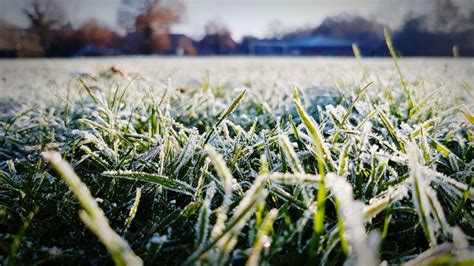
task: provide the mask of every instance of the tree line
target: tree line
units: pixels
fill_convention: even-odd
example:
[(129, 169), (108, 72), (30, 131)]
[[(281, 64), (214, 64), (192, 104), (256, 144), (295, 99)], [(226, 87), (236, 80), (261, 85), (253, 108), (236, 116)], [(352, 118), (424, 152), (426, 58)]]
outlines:
[[(260, 39), (248, 35), (239, 42), (233, 41), (231, 32), (225, 26), (215, 21), (209, 22), (205, 28), (205, 36), (199, 40), (194, 40), (185, 35), (172, 33), (171, 26), (181, 21), (186, 11), (182, 2), (174, 0), (122, 0), (122, 4), (118, 12), (118, 23), (123, 32), (117, 32), (93, 19), (87, 21), (76, 27), (70, 23), (61, 5), (55, 0), (31, 0), (22, 12), (29, 22), (29, 28), (21, 29), (0, 20), (0, 57), (61, 57), (99, 55), (173, 54), (186, 55), (214, 55), (249, 54), (249, 45)], [(393, 31), (393, 41), (399, 53), (406, 56), (449, 56), (453, 55), (474, 56), (474, 11), (460, 16), (460, 8), (451, 1), (435, 1), (435, 12), (420, 16), (408, 16), (401, 27)], [(289, 40), (319, 35), (347, 40), (364, 47), (363, 54), (371, 56), (387, 56), (383, 36), (383, 29), (387, 26), (363, 17), (347, 15), (326, 18), (319, 26), (299, 31), (288, 32), (277, 37), (269, 37), (269, 39)]]

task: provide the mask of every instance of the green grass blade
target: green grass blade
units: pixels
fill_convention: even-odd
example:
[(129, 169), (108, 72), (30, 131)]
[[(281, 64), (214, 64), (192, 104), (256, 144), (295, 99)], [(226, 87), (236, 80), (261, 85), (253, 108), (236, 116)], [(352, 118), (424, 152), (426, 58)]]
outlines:
[(305, 171), (304, 170), (299, 159), (296, 154), (290, 141), (286, 135), (280, 135), (279, 140), (280, 145), (289, 163), (292, 170), (296, 173), (302, 173)]
[(428, 185), (426, 180), (423, 178), (419, 161), (420, 156), (418, 148), (413, 144), (409, 146), (408, 152), (410, 175), (410, 181), (412, 184), (412, 189), (413, 201), (418, 213), (424, 233), (431, 247), (436, 245), (437, 243), (434, 230), (432, 227), (430, 215), (431, 211), (427, 194)]
[(355, 104), (362, 96), (365, 93), (366, 89), (374, 82), (369, 82), (362, 88), (358, 91), (356, 96), (354, 100), (351, 103), (343, 118), (342, 117), (341, 125), (345, 125), (349, 116), (352, 114)]
[(268, 193), (264, 188), (267, 178), (263, 177), (259, 177), (245, 194), (245, 195), (236, 207), (234, 213), (222, 230), (213, 236), (211, 234), (212, 240), (202, 248), (197, 250), (186, 260), (185, 265), (189, 265), (193, 263), (216, 246), (219, 253), (224, 252), (229, 253), (235, 243), (229, 247), (226, 247), (226, 243), (232, 240), (237, 233), (245, 226), (245, 222), (249, 219), (251, 215), (255, 210), (257, 205), (265, 198)]
[(215, 192), (215, 184), (212, 182), (210, 186), (206, 192), (206, 196), (202, 205), (195, 228), (196, 234), (196, 238), (195, 245), (197, 249), (202, 248), (206, 240), (207, 242), (209, 227), (209, 219), (212, 211), (211, 208), (211, 202)]
[(159, 185), (166, 189), (176, 192), (188, 195), (193, 196), (195, 191), (190, 185), (184, 182), (179, 180), (175, 180), (161, 175), (143, 172), (125, 171), (120, 170), (118, 171), (107, 171), (102, 173), (102, 175), (107, 177), (118, 178), (137, 181), (141, 181), (145, 182)]
[(474, 125), (474, 116), (471, 114), (466, 106), (462, 106), (460, 109), (460, 111), (464, 114), (465, 118), (469, 121), (471, 125)]
[(100, 240), (104, 244), (111, 254), (117, 266), (118, 265), (143, 265), (142, 260), (137, 256), (133, 252), (126, 241), (117, 234), (110, 226), (107, 219), (95, 200), (87, 187), (80, 179), (69, 164), (61, 158), (60, 154), (55, 152), (44, 152), (42, 154), (45, 161), (55, 168), (55, 169), (66, 182), (79, 201), (83, 209), (79, 214), (81, 219), (86, 225)]
[(255, 266), (259, 265), (259, 260), (261, 256), (262, 249), (265, 247), (269, 247), (269, 238), (268, 234), (272, 229), (272, 223), (276, 220), (278, 213), (278, 209), (272, 209), (267, 215), (264, 220), (257, 233), (256, 239), (253, 246), (251, 253), (246, 263), (246, 266)]
[(405, 153), (405, 149), (404, 147), (403, 140), (399, 137), (395, 128), (393, 124), (385, 113), (380, 109), (378, 109), (378, 114), (382, 121), (382, 123), (387, 130), (389, 134), (390, 137), (395, 144), (398, 149), (402, 152)]
[(455, 223), (457, 221), (459, 216), (464, 209), (468, 210), (467, 209), (465, 206), (466, 206), (467, 199), (468, 200), (471, 188), (474, 187), (474, 177), (472, 177), (471, 176), (470, 181), (467, 187), (463, 193), (463, 195), (461, 199), (456, 206), (456, 207), (453, 212), (448, 219), (448, 222), (451, 224)]
[(237, 97), (226, 110), (225, 110), (220, 118), (215, 125), (207, 135), (203, 143), (203, 146), (207, 144), (214, 133), (219, 126), (235, 109), (241, 101), (245, 95), (247, 91), (246, 90), (242, 92), (237, 96)]
[[(346, 180), (331, 173), (326, 178), (327, 185), (337, 201), (337, 209), (340, 217), (343, 221), (344, 226), (348, 235), (348, 242), (351, 247), (349, 254), (349, 260), (356, 265), (378, 265), (378, 259), (376, 251), (370, 244), (369, 237), (366, 232), (363, 212), (364, 204), (361, 202), (354, 199), (352, 187)], [(341, 235), (344, 232), (340, 232)]]
[(126, 231), (128, 229), (136, 215), (140, 201), (142, 193), (142, 188), (137, 188), (136, 190), (136, 194), (133, 205), (132, 206), (129, 212), (129, 214), (126, 220), (124, 226)]
[[(317, 124), (306, 112), (303, 108), (299, 99), (299, 95), (297, 99), (296, 97), (294, 102), (295, 102), (298, 114), (299, 114), (311, 137), (314, 145), (316, 149), (316, 153), (318, 162), (318, 170), (320, 174), (324, 176), (326, 172), (325, 167), (328, 167), (330, 171), (334, 170), (334, 164), (330, 155), (329, 149), (326, 146), (322, 133)], [(298, 94), (296, 91), (295, 93), (297, 96)]]
[(389, 31), (385, 27), (384, 32), (384, 34), (385, 40), (391, 56), (393, 60), (398, 74), (399, 74), (400, 82), (405, 91), (408, 102), (407, 117), (410, 118), (412, 113), (412, 110), (414, 106), (411, 90), (408, 88), (407, 83), (401, 71), (401, 69), (399, 65), (396, 52), (391, 39)]
[(14, 236), (13, 241), (10, 248), (10, 253), (5, 262), (5, 265), (12, 266), (17, 265), (18, 252), (19, 250), (22, 239), (24, 236), (26, 231), (30, 225), (36, 213), (38, 212), (39, 208), (37, 207), (32, 211), (30, 212), (23, 222), (22, 226), (20, 228), (19, 232)]
[(344, 145), (342, 149), (342, 154), (341, 152), (340, 158), (337, 175), (342, 177), (346, 176), (346, 171), (348, 163), (348, 155), (351, 144), (351, 142), (347, 141)]

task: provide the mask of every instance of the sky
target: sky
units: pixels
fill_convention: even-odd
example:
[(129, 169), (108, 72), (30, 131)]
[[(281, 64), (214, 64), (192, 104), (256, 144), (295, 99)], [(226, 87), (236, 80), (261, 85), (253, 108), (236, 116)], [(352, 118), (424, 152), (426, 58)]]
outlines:
[(326, 17), (349, 11), (368, 14), (375, 7), (376, 1), (372, 0), (362, 0), (358, 1), (342, 0), (242, 0), (238, 1), (226, 0), (186, 0), (185, 4), (188, 11), (184, 20), (174, 29), (189, 34), (202, 34), (202, 30), (208, 20), (216, 20), (226, 24), (232, 33), (234, 38), (238, 39), (244, 35), (251, 35), (259, 37), (263, 37), (273, 31), (274, 25), (280, 25), (285, 29), (295, 29), (310, 26), (316, 26)]
[[(172, 32), (186, 34), (194, 38), (203, 37), (205, 24), (210, 21), (217, 21), (226, 25), (231, 32), (234, 39), (239, 40), (246, 35), (252, 35), (258, 37), (265, 37), (275, 32), (318, 26), (326, 17), (342, 14), (355, 14), (375, 19), (395, 27), (400, 24), (404, 16), (409, 12), (415, 13), (422, 12), (431, 1), (444, 1), (442, 0), (182, 0), (187, 10), (182, 21), (172, 27)], [(57, 0), (63, 7), (67, 16), (75, 27), (90, 19), (94, 19), (116, 30), (121, 30), (117, 24), (117, 12), (122, 4), (122, 0)], [(0, 18), (14, 24), (24, 27), (28, 27), (28, 21), (22, 11), (30, 0), (0, 0)], [(473, 0), (456, 0), (470, 4), (474, 7)]]

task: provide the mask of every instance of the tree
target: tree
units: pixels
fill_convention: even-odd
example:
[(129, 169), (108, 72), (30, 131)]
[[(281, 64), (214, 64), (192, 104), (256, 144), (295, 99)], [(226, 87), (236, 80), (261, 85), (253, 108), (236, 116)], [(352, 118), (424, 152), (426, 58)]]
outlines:
[(66, 25), (56, 29), (52, 30), (50, 40), (51, 40), (47, 50), (45, 52), (44, 56), (59, 57), (67, 57), (75, 55), (85, 44), (84, 40), (77, 31), (70, 25)]
[(373, 44), (383, 41), (383, 31), (384, 25), (383, 25), (364, 17), (347, 15), (341, 15), (327, 18), (314, 30), (313, 35), (322, 35), (336, 38), (347, 39), (358, 43)]
[(52, 30), (61, 26), (64, 25), (65, 19), (65, 15), (64, 11), (60, 5), (54, 0), (32, 0), (28, 6), (24, 11), (30, 22), (30, 29), (39, 37), (40, 43), (44, 50), (48, 47), (50, 43), (50, 39)]
[(430, 12), (421, 16), (409, 16), (403, 26), (395, 33), (393, 38), (395, 47), (405, 55), (411, 56), (416, 55), (444, 56), (451, 55), (454, 47), (456, 47), (456, 54), (463, 56), (474, 56), (474, 22), (472, 18), (474, 18), (474, 9), (463, 10), (459, 3), (449, 0), (438, 1), (433, 1)]
[[(427, 13), (419, 17), (420, 21), (420, 26), (426, 31), (434, 33), (450, 33), (448, 34), (458, 33), (471, 30), (474, 28), (474, 8), (464, 8), (459, 1), (445, 0), (436, 0), (431, 2), (431, 6)], [(417, 18), (411, 17), (407, 20), (409, 21)]]
[(79, 34), (84, 41), (89, 44), (92, 44), (98, 47), (104, 48), (108, 47), (112, 47), (116, 43), (119, 38), (118, 34), (114, 32), (110, 29), (105, 26), (101, 25), (95, 20), (90, 20), (81, 25), (79, 29)]
[(213, 20), (206, 23), (205, 29), (206, 35), (199, 43), (201, 53), (208, 54), (230, 54), (236, 50), (237, 46), (236, 42), (232, 39), (231, 34), (226, 25), (217, 20)]
[(169, 35), (171, 25), (178, 22), (182, 19), (182, 15), (184, 11), (184, 6), (180, 1), (164, 0), (140, 0), (136, 1), (128, 0), (123, 0), (123, 4), (119, 12), (119, 24), (128, 32), (133, 32), (139, 35), (141, 39), (141, 52), (150, 53), (156, 52), (161, 53), (167, 51), (170, 47), (170, 42)]
[(281, 38), (285, 35), (286, 31), (283, 23), (279, 20), (272, 20), (268, 25), (267, 33), (268, 31), (270, 36), (274, 38)]

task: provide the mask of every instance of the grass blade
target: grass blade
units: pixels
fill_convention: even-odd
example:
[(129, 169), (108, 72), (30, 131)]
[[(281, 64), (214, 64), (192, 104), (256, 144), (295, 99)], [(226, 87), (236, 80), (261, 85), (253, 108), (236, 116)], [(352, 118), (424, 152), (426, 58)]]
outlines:
[(224, 112), (218, 121), (208, 134), (203, 143), (203, 146), (207, 144), (214, 133), (221, 123), (233, 112), (245, 95), (246, 94), (246, 90), (242, 91), (237, 97), (231, 104)]
[(205, 198), (198, 217), (198, 221), (195, 226), (196, 236), (196, 248), (198, 249), (202, 248), (208, 236), (209, 226), (209, 218), (212, 212), (211, 207), (211, 202), (213, 197), (215, 193), (215, 184), (211, 182), (211, 184), (206, 192), (206, 198)]
[(269, 247), (269, 238), (268, 234), (272, 229), (272, 225), (274, 221), (275, 221), (277, 217), (278, 211), (277, 209), (272, 209), (267, 215), (264, 220), (257, 233), (256, 239), (249, 258), (246, 263), (246, 266), (255, 266), (259, 265), (259, 260), (261, 252), (264, 247)]
[(392, 42), (389, 31), (386, 29), (384, 29), (384, 34), (385, 40), (391, 56), (394, 62), (397, 72), (398, 73), (400, 78), (400, 82), (405, 91), (408, 102), (407, 117), (410, 118), (412, 113), (412, 110), (414, 106), (413, 100), (412, 99), (411, 90), (408, 88), (407, 83), (401, 71), (400, 67), (398, 63), (397, 55)]
[(137, 212), (141, 197), (142, 193), (141, 194), (142, 188), (137, 188), (136, 191), (136, 195), (131, 209), (130, 210), (129, 215), (126, 220), (124, 226), (126, 231), (135, 217), (135, 216)]
[(280, 145), (289, 163), (292, 170), (296, 173), (303, 173), (304, 171), (300, 161), (297, 156), (294, 150), (290, 141), (286, 135), (280, 135), (279, 140)]
[(179, 180), (175, 180), (161, 175), (142, 172), (128, 171), (124, 171), (121, 170), (117, 171), (107, 171), (102, 173), (102, 175), (109, 177), (127, 179), (129, 180), (140, 181), (159, 185), (166, 189), (176, 192), (188, 195), (193, 196), (195, 191), (191, 186), (186, 183)]
[(393, 124), (388, 117), (382, 110), (377, 108), (378, 110), (379, 117), (381, 118), (382, 122), (382, 123), (387, 130), (389, 134), (390, 137), (395, 144), (398, 149), (404, 153), (405, 153), (405, 149), (403, 144), (403, 140), (399, 137), (395, 128)]
[(419, 161), (420, 156), (418, 148), (414, 144), (410, 144), (408, 152), (410, 175), (410, 181), (412, 184), (412, 189), (413, 201), (419, 215), (422, 227), (426, 237), (431, 247), (435, 246), (437, 242), (434, 231), (435, 231), (432, 227), (430, 215), (431, 212), (428, 198), (427, 193), (428, 186), (427, 181), (423, 178)]
[(99, 239), (106, 247), (112, 255), (116, 265), (143, 265), (142, 260), (137, 256), (133, 252), (126, 241), (117, 234), (110, 226), (107, 219), (95, 200), (87, 187), (80, 179), (69, 164), (61, 158), (60, 154), (55, 152), (43, 152), (42, 155), (45, 161), (55, 168), (55, 169), (66, 182), (79, 201), (84, 210), (81, 210), (79, 214), (81, 219), (86, 225)]
[(362, 202), (354, 200), (352, 186), (344, 179), (333, 174), (328, 174), (326, 181), (329, 189), (337, 200), (338, 204), (338, 211), (343, 220), (343, 225), (348, 228), (346, 231), (349, 236), (349, 243), (351, 247), (349, 260), (357, 265), (378, 265), (378, 260), (374, 248), (370, 247), (369, 238), (366, 233), (364, 225), (363, 211), (364, 205)]

